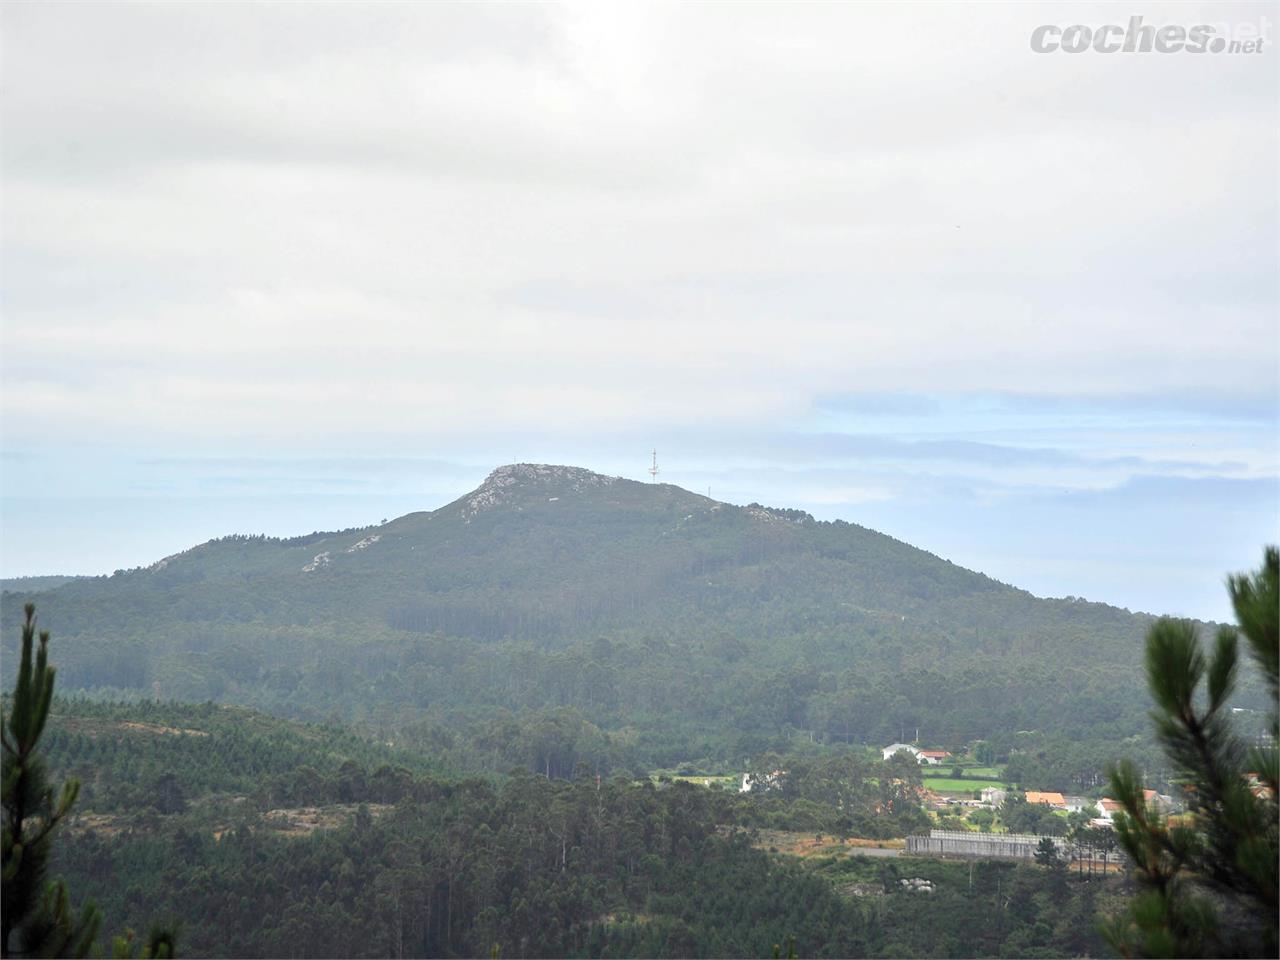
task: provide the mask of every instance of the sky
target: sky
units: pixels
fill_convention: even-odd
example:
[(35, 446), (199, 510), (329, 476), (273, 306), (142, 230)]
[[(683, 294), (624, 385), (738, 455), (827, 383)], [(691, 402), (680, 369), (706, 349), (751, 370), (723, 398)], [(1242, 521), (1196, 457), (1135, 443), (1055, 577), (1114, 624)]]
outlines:
[[(1225, 573), (1258, 567), (1263, 543), (1280, 541), (1280, 330), (1277, 289), (1278, 87), (1274, 4), (204, 4), (8, 3), (3, 4), (0, 393), (0, 575), (97, 574), (137, 566), (227, 532), (288, 535), (371, 523), (453, 501), (502, 462), (564, 462), (643, 480), (656, 447), (662, 479), (732, 502), (756, 501), (864, 524), (1044, 596), (1082, 596), (1137, 610), (1226, 619)], [(1260, 54), (1034, 52), (1029, 41), (1036, 26), (1126, 24), (1136, 14), (1153, 25), (1206, 23), (1235, 38), (1254, 26), (1267, 38)]]

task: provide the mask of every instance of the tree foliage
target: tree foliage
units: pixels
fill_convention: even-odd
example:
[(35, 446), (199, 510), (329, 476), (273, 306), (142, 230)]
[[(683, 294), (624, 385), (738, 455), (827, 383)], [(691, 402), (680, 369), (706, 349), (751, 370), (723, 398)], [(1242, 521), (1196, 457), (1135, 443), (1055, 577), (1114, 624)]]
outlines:
[[(3, 743), (2, 938), (2, 956), (89, 956), (101, 925), (101, 912), (90, 902), (77, 913), (72, 907), (66, 883), (47, 879), (55, 831), (70, 812), (79, 795), (80, 781), (69, 778), (57, 792), (50, 782), (40, 744), (51, 711), (56, 669), (48, 663), (49, 631), (40, 631), (37, 650), (34, 604), (25, 605), (20, 662), (10, 707), (0, 726), (0, 739)], [(131, 933), (113, 941), (113, 957), (168, 958), (174, 956), (175, 937), (171, 930), (155, 926), (144, 943), (134, 943)]]
[[(1206, 656), (1194, 623), (1164, 618), (1149, 631), (1146, 652), (1147, 678), (1156, 707), (1152, 715), (1159, 740), (1181, 780), (1189, 816), (1174, 821), (1146, 804), (1141, 774), (1131, 762), (1118, 764), (1111, 774), (1111, 793), (1125, 808), (1117, 823), (1118, 840), (1134, 863), (1140, 890), (1128, 912), (1116, 920), (1107, 935), (1125, 956), (1277, 956), (1277, 873), (1280, 860), (1280, 811), (1277, 807), (1278, 655), (1280, 648), (1280, 554), (1271, 546), (1258, 573), (1229, 577), (1228, 584), (1240, 631), (1225, 626), (1217, 633), (1212, 653)], [(1271, 695), (1270, 735), (1250, 747), (1231, 726), (1228, 700), (1237, 684), (1240, 632), (1245, 638)]]
[[(774, 834), (756, 826), (757, 817), (788, 806), (797, 820), (819, 805), (812, 800), (721, 791), (683, 782), (635, 782), (626, 778), (565, 780), (524, 773), (496, 783), (414, 778), (399, 802), (342, 808), (343, 822), (305, 834), (282, 829), (277, 815), (236, 807), (230, 821), (214, 819), (213, 803), (192, 804), (185, 813), (140, 819), (110, 832), (81, 831), (58, 850), (62, 869), (89, 887), (111, 913), (135, 923), (157, 908), (185, 914), (184, 947), (192, 956), (490, 956), (583, 956), (767, 956), (793, 939), (798, 956), (1096, 956), (1103, 944), (1090, 925), (1095, 889), (1086, 883), (1059, 890), (1049, 870), (1009, 863), (968, 864), (849, 856), (805, 860), (766, 851)], [(899, 882), (912, 876), (929, 878), (937, 892), (922, 896)], [(845, 892), (852, 885), (875, 888), (865, 899)]]
[(48, 718), (54, 687), (56, 669), (48, 664), (49, 632), (40, 631), (38, 650), (34, 650), (36, 635), (34, 605), (26, 604), (22, 635), (21, 658), (10, 712), (3, 719), (3, 889), (3, 956), (85, 956), (92, 945), (102, 918), (94, 906), (88, 906), (77, 916), (71, 907), (66, 886), (60, 881), (48, 882), (46, 876), (55, 827), (68, 815), (80, 790), (78, 780), (65, 781), (56, 798), (37, 748)]

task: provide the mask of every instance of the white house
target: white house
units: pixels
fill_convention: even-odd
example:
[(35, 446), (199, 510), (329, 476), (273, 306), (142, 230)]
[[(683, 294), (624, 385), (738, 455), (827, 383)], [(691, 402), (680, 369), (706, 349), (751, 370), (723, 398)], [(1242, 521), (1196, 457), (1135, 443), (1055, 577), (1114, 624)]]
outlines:
[(1007, 795), (1007, 791), (1003, 789), (994, 787), (981, 788), (980, 795), (982, 802), (994, 806), (998, 806), (1003, 803)]
[(882, 749), (882, 755), (884, 760), (888, 760), (898, 752), (905, 751), (909, 753), (918, 760), (921, 752), (918, 748), (910, 744), (900, 743), (894, 743)]
[(1097, 803), (1100, 810), (1100, 819), (1108, 823), (1112, 822), (1115, 812), (1123, 812), (1123, 805), (1113, 799), (1104, 797)]

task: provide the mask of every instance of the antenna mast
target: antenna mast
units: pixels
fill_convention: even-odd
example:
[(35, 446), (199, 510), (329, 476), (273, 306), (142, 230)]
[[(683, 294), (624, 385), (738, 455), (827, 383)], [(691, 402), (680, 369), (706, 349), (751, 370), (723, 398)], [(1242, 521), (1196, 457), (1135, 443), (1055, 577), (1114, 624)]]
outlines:
[(651, 476), (651, 482), (656, 483), (657, 476), (660, 472), (657, 461), (656, 448), (652, 452), (652, 464), (648, 471)]

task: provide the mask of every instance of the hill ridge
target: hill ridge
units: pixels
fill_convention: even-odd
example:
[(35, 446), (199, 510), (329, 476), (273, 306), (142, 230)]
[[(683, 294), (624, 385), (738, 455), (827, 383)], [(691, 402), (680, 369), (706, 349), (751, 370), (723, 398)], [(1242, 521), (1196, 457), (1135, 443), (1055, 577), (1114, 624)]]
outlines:
[[(722, 503), (673, 485), (625, 479), (563, 464), (511, 463), (494, 468), (480, 485), (444, 506), (368, 527), (296, 538), (228, 537), (183, 552), (149, 568), (61, 585), (37, 596), (42, 623), (54, 632), (66, 686), (114, 696), (160, 688), (178, 699), (227, 701), (312, 718), (330, 715), (410, 717), (421, 711), (577, 709), (606, 731), (635, 728), (653, 756), (695, 750), (658, 737), (673, 722), (708, 751), (744, 752), (790, 728), (842, 739), (876, 739), (908, 724), (972, 739), (1008, 730), (1102, 728), (1128, 736), (1145, 717), (1127, 696), (1139, 680), (1140, 644), (1149, 619), (1101, 604), (1044, 599), (854, 522), (814, 520), (802, 510)], [(13, 649), (23, 593), (4, 596), (5, 652)]]

